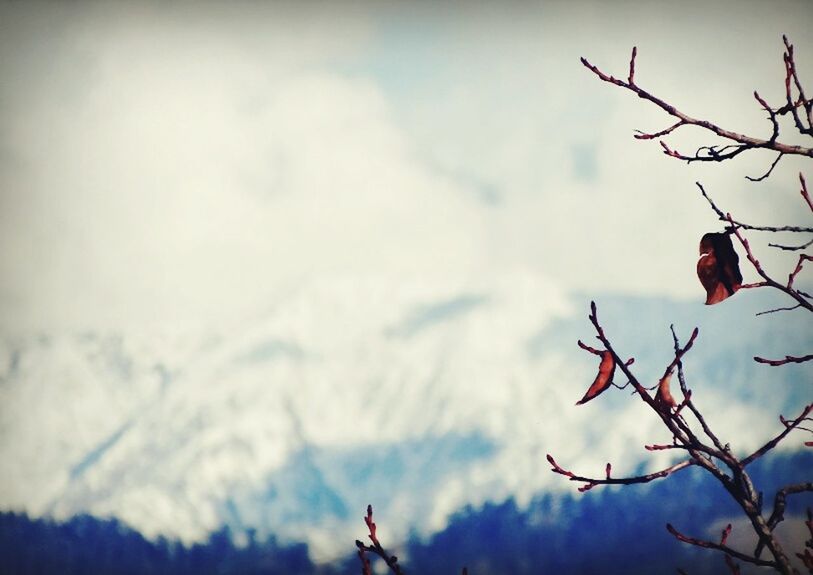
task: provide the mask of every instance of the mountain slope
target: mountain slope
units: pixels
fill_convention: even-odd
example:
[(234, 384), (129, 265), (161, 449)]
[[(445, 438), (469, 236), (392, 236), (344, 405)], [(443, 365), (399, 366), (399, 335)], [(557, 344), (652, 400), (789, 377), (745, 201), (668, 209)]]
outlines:
[[(153, 334), (71, 335), (6, 340), (3, 350), (5, 367), (0, 384), (0, 453), (7, 470), (0, 485), (0, 507), (63, 517), (83, 512), (118, 517), (150, 537), (168, 535), (189, 542), (202, 540), (225, 524), (240, 538), (250, 529), (291, 541), (308, 541), (317, 558), (330, 558), (344, 549), (347, 531), (358, 532), (358, 514), (369, 503), (390, 520), (383, 529), (390, 540), (403, 540), (412, 528), (425, 535), (446, 527), (450, 515), (461, 507), (513, 497), (523, 506), (539, 491), (568, 492), (573, 486), (550, 473), (544, 455), (551, 451), (563, 465), (585, 472), (600, 472), (609, 460), (617, 474), (668, 463), (668, 455), (644, 452), (643, 444), (668, 440), (655, 420), (625, 393), (614, 390), (585, 406), (573, 406), (595, 376), (595, 358), (575, 348), (575, 339), (592, 340), (585, 297), (564, 294), (546, 279), (527, 273), (517, 273), (483, 282), (422, 279), (409, 284), (381, 278), (341, 278), (305, 285), (264, 314), (236, 326), (157, 338)], [(753, 313), (771, 303), (757, 295), (743, 294), (719, 306), (617, 296), (598, 297), (599, 315), (620, 352), (635, 356), (638, 373), (653, 383), (671, 357), (670, 320), (684, 338), (693, 325), (701, 325), (701, 338), (685, 363), (696, 401), (737, 451), (752, 448), (776, 431), (776, 414), (809, 396), (810, 369), (800, 365), (774, 371), (749, 360), (755, 352), (770, 356), (810, 348), (813, 336), (795, 316), (753, 318)]]

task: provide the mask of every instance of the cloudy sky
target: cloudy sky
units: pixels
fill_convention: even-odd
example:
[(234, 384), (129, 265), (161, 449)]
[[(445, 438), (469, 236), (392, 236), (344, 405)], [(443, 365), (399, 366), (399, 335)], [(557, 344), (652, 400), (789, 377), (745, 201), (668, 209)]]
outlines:
[[(630, 2), (229, 2), (0, 2), (0, 377), (0, 453), (11, 471), (0, 482), (1, 504), (46, 513), (63, 493), (62, 510), (117, 514), (149, 533), (177, 523), (197, 537), (221, 520), (206, 488), (244, 479), (251, 459), (258, 490), (304, 446), (352, 448), (474, 430), (505, 449), (459, 482), (444, 482), (438, 514), (474, 499), (573, 487), (551, 475), (542, 455), (548, 449), (577, 464), (610, 455), (622, 473), (642, 460), (627, 448), (651, 440), (656, 419), (645, 426), (621, 393), (608, 400), (624, 424), (607, 435), (594, 405), (572, 409), (596, 371), (589, 356), (581, 366), (556, 353), (590, 332), (558, 334), (557, 316), (575, 314), (575, 302), (605, 295), (668, 296), (685, 317), (645, 317), (652, 332), (629, 322), (623, 297), (607, 313), (650, 361), (635, 362), (645, 377), (656, 378), (670, 358), (669, 323), (704, 318), (703, 333), (727, 344), (697, 350), (704, 372), (697, 387), (723, 427), (747, 447), (771, 435), (777, 411), (804, 394), (810, 368), (786, 368), (781, 393), (764, 384), (776, 371), (739, 370), (742, 349), (766, 333), (770, 352), (809, 353), (803, 318), (752, 318), (756, 306), (707, 308), (695, 272), (699, 237), (722, 228), (693, 185), (700, 180), (723, 208), (754, 224), (810, 223), (797, 191), (804, 160), (784, 158), (768, 181), (749, 183), (773, 162), (771, 154), (746, 154), (724, 165), (682, 163), (663, 155), (657, 143), (633, 140), (634, 130), (659, 131), (672, 123), (660, 109), (595, 78), (578, 60), (583, 56), (609, 73), (625, 78), (632, 46), (638, 45), (637, 82), (685, 112), (758, 137), (770, 135), (770, 126), (752, 96), (754, 89), (776, 106), (784, 100), (783, 33), (796, 45), (798, 71), (813, 89), (813, 3), (808, 1)], [(156, 514), (154, 490), (210, 514), (183, 522), (177, 513)], [(782, 278), (792, 262), (754, 236), (756, 254)], [(715, 141), (690, 130), (669, 136), (671, 146), (685, 152)], [(156, 337), (166, 330), (205, 334), (204, 344)], [(114, 494), (98, 486), (119, 485), (121, 468), (132, 482)], [(197, 490), (203, 465), (215, 480)], [(99, 338), (58, 338), (92, 330)], [(401, 406), (400, 419), (391, 417), (390, 402)], [(164, 475), (166, 461), (179, 470)]]
[[(659, 2), (531, 3), (245, 3), (3, 3), (0, 8), (0, 311), (3, 332), (233, 323), (268, 306), (278, 296), (317, 276), (373, 274), (399, 278), (496, 276), (518, 268), (550, 276), (566, 288), (699, 297), (694, 270), (698, 237), (718, 225), (692, 184), (700, 178), (725, 208), (756, 223), (795, 218), (799, 162), (784, 161), (770, 181), (753, 185), (742, 178), (764, 172), (773, 157), (755, 153), (725, 166), (687, 166), (662, 155), (657, 144), (634, 141), (633, 129), (659, 130), (670, 123), (655, 107), (599, 81), (578, 63), (582, 55), (611, 73), (624, 76), (632, 45), (639, 46), (637, 81), (687, 112), (739, 130), (768, 135), (769, 126), (750, 95), (754, 88), (774, 103), (782, 96), (782, 32), (796, 44), (802, 78), (813, 78), (813, 37), (807, 32), (813, 5), (802, 2), (689, 3)], [(689, 132), (670, 141), (681, 150), (709, 139)]]

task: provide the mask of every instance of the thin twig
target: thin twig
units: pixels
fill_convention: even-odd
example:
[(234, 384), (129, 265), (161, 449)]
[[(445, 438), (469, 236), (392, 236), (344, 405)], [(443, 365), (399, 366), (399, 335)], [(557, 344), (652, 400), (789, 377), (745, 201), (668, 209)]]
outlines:
[(802, 173), (800, 173), (799, 176), (801, 184), (801, 194), (811, 211), (813, 211), (813, 202), (807, 190), (806, 182), (804, 177)]
[(793, 363), (802, 363), (813, 360), (813, 355), (799, 356), (800, 357), (786, 355), (784, 359), (777, 359), (773, 360), (764, 358), (757, 356), (753, 358), (756, 362), (772, 366), (781, 366)]
[(779, 244), (769, 243), (768, 246), (776, 248), (787, 251), (799, 251), (807, 248), (813, 244), (813, 238), (811, 240), (801, 245), (795, 246), (791, 246)]
[(775, 562), (762, 560), (740, 552), (722, 543), (715, 543), (711, 541), (703, 540), (687, 536), (678, 531), (673, 525), (667, 523), (667, 530), (680, 541), (700, 547), (719, 550), (727, 554), (740, 560), (761, 566), (774, 567), (778, 566)]
[(751, 263), (757, 273), (765, 280), (765, 284), (783, 292), (795, 300), (804, 308), (808, 311), (813, 312), (813, 304), (806, 300), (802, 293), (790, 286), (783, 285), (776, 281), (767, 274), (751, 250), (750, 245), (747, 239), (743, 237), (730, 214), (726, 214), (725, 218), (731, 225), (734, 233), (745, 250), (747, 258)]
[(725, 221), (738, 228), (746, 230), (772, 232), (786, 232), (813, 233), (813, 227), (787, 226), (756, 226), (748, 224), (732, 219), (729, 214), (724, 213), (715, 203), (705, 190), (700, 182), (695, 182), (703, 196), (721, 221)]
[[(745, 176), (746, 179), (753, 182), (757, 182), (762, 181), (769, 177), (776, 166), (784, 155), (784, 154), (780, 152), (769, 168), (766, 173), (759, 177), (755, 177)], [(775, 124), (774, 130), (774, 134), (773, 139), (778, 133), (778, 124)], [(775, 122), (775, 116), (771, 120)]]
[(692, 332), (689, 339), (686, 344), (686, 345), (681, 348), (674, 330), (674, 325), (671, 325), (670, 328), (673, 336), (674, 346), (674, 358), (666, 368), (662, 377), (663, 378), (670, 374), (681, 361), (682, 357), (691, 349), (699, 333), (699, 329), (695, 327)]
[(755, 316), (770, 314), (782, 311), (791, 311), (797, 309), (802, 306), (798, 304), (791, 307), (784, 307), (776, 308), (756, 313)]
[(604, 478), (595, 478), (577, 475), (561, 467), (549, 453), (546, 458), (551, 465), (551, 470), (556, 473), (568, 477), (570, 481), (581, 482), (586, 484), (578, 488), (582, 493), (598, 485), (625, 485), (647, 483), (657, 479), (665, 477), (677, 471), (696, 464), (696, 461), (692, 459), (687, 459), (659, 471), (643, 475), (617, 478), (610, 477), (611, 465), (606, 469)]
[[(779, 124), (777, 118), (776, 119), (777, 114), (758, 93), (757, 91), (754, 91), (753, 95), (763, 108), (763, 109), (767, 111), (769, 115), (769, 119), (772, 124), (772, 131), (771, 140), (777, 140), (779, 133)], [(774, 163), (778, 162), (782, 155), (781, 153)]]
[[(798, 155), (813, 157), (813, 148), (781, 143), (775, 138), (767, 139), (756, 138), (722, 128), (710, 121), (694, 118), (682, 112), (675, 107), (638, 86), (635, 82), (634, 77), (635, 58), (637, 54), (637, 49), (633, 48), (630, 64), (630, 69), (627, 81), (616, 78), (603, 72), (585, 58), (581, 58), (581, 63), (602, 80), (621, 87), (635, 93), (638, 97), (650, 101), (670, 115), (678, 119), (682, 125), (694, 125), (705, 129), (720, 137), (737, 143), (730, 152), (718, 147), (704, 147), (705, 154), (697, 153), (693, 156), (687, 156), (670, 149), (664, 144), (664, 150), (666, 154), (689, 162), (696, 161), (721, 161), (732, 158), (745, 150), (760, 148), (769, 149), (784, 154)], [(673, 126), (669, 131), (676, 129), (679, 126)]]
[(796, 277), (801, 271), (803, 267), (805, 261), (813, 261), (813, 257), (806, 254), (801, 254), (799, 257), (796, 268), (794, 270), (789, 276), (787, 287), (792, 288), (794, 281)]
[[(680, 360), (683, 354), (678, 355), (680, 348), (679, 342), (673, 325), (669, 325), (673, 338), (673, 342), (676, 358), (675, 363), (678, 368), (678, 377), (681, 389), (685, 398), (685, 404), (699, 422), (704, 432), (712, 441), (716, 448), (722, 452), (726, 451), (725, 447), (708, 425), (700, 411), (696, 408), (691, 400), (691, 396), (686, 386), (682, 363)], [(697, 328), (695, 328), (690, 339), (689, 344), (691, 344), (697, 335)]]
[[(795, 63), (793, 45), (789, 43), (787, 37), (783, 34), (783, 39), (786, 49), (784, 56), (784, 60), (787, 72), (786, 79), (786, 93), (787, 105), (791, 112), (796, 126), (800, 133), (813, 135), (813, 114), (811, 114), (811, 103), (805, 98), (804, 89), (798, 77)], [(798, 104), (793, 102), (791, 87), (790, 82), (792, 79), (799, 94), (798, 102), (803, 105), (807, 115), (808, 126), (806, 128), (798, 113)]]
[(358, 549), (358, 554), (362, 564), (363, 575), (367, 575), (371, 573), (371, 569), (369, 560), (366, 556), (366, 552), (370, 552), (375, 554), (382, 558), (393, 573), (397, 575), (403, 575), (403, 572), (398, 563), (398, 557), (391, 555), (382, 547), (377, 537), (376, 531), (377, 527), (373, 519), (373, 510), (371, 505), (367, 505), (367, 513), (364, 519), (369, 531), (368, 536), (373, 545), (365, 545), (362, 541), (358, 540), (355, 542)]
[(813, 402), (805, 407), (800, 415), (795, 419), (791, 421), (784, 420), (780, 415), (780, 420), (784, 422), (785, 429), (779, 434), (747, 457), (741, 460), (741, 465), (745, 467), (772, 449), (792, 431), (801, 424), (801, 423), (813, 409)]
[(636, 130), (637, 133), (633, 136), (637, 139), (646, 140), (658, 138), (671, 133), (671, 132), (684, 125), (686, 125), (686, 121), (681, 120), (673, 125), (661, 131), (653, 133), (647, 133), (640, 130)]

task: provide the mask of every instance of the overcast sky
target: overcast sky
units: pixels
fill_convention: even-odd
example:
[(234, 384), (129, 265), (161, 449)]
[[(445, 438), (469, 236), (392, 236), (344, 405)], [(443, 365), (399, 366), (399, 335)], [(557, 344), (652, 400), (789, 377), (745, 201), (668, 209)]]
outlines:
[[(633, 129), (660, 130), (671, 123), (656, 107), (595, 79), (578, 61), (582, 55), (609, 72), (625, 77), (631, 46), (639, 46), (637, 81), (685, 111), (755, 135), (769, 135), (769, 126), (750, 94), (755, 89), (778, 106), (783, 93), (782, 32), (796, 44), (801, 78), (813, 87), (813, 3), (803, 2), (567, 2), (499, 4), (369, 3), (7, 3), (0, 4), (0, 319), (3, 332), (233, 323), (306, 282), (342, 275), (381, 275), (398, 278), (494, 276), (517, 269), (548, 275), (567, 288), (589, 293), (606, 290), (702, 298), (694, 272), (699, 237), (720, 227), (692, 183), (701, 179), (724, 207), (744, 220), (765, 223), (798, 219), (798, 161), (784, 159), (770, 181), (751, 185), (742, 176), (761, 174), (774, 158), (764, 154), (747, 155), (728, 165), (686, 165), (662, 156), (658, 144), (633, 141)], [(709, 139), (672, 138), (681, 151)]]

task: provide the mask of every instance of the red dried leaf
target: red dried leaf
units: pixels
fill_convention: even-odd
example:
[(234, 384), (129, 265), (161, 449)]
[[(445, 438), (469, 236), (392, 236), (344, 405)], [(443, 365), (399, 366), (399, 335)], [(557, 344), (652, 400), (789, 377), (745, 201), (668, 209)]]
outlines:
[(706, 306), (721, 302), (735, 293), (741, 286), (743, 280), (739, 267), (739, 258), (733, 246), (730, 236), (726, 231), (718, 233), (707, 233), (702, 237), (699, 249), (700, 257), (697, 263), (697, 274), (700, 281), (707, 293)]
[(672, 395), (670, 389), (670, 382), (672, 374), (670, 373), (660, 380), (657, 392), (654, 400), (656, 408), (663, 413), (668, 413), (671, 408), (675, 408), (677, 404)]
[(612, 355), (609, 351), (603, 351), (601, 355), (601, 360), (597, 377), (593, 383), (587, 391), (582, 399), (575, 404), (580, 405), (592, 399), (607, 389), (611, 384), (615, 369), (615, 362)]

